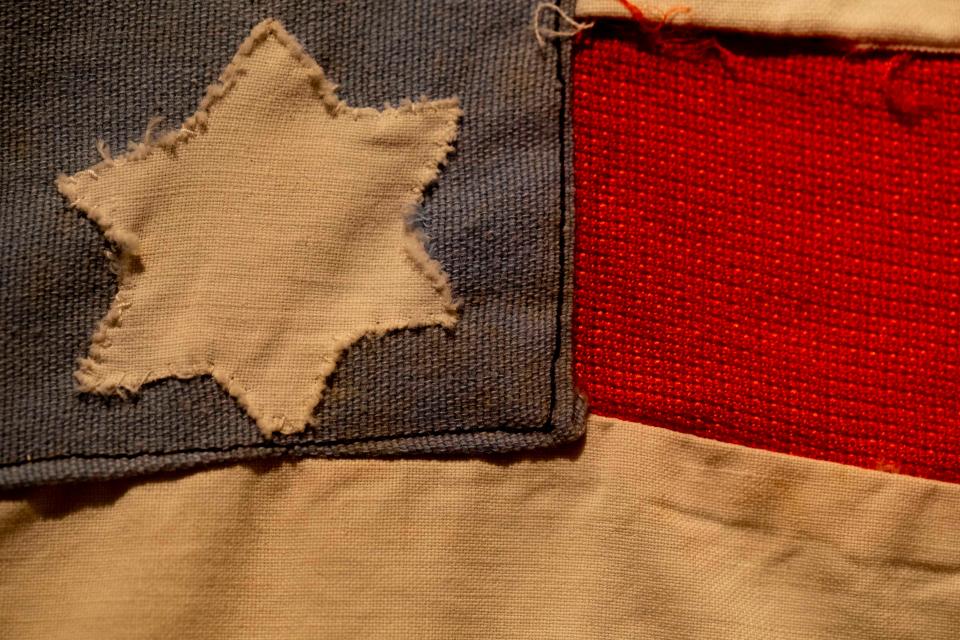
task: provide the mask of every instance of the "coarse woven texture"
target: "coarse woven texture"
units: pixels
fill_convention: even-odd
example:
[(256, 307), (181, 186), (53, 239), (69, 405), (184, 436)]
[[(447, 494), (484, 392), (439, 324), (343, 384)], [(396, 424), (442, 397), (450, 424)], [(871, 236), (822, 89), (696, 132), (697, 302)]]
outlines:
[(382, 110), (350, 107), (340, 100), (318, 66), (278, 22), (267, 20), (255, 27), (217, 83), (209, 88), (199, 110), (177, 128), (119, 158), (107, 157), (96, 166), (59, 179), (58, 187), (74, 206), (84, 211), (117, 246), (118, 292), (76, 374), (81, 391), (125, 395), (156, 379), (212, 375), (256, 420), (263, 434), (303, 432), (343, 351), (362, 338), (395, 330), (437, 325), (453, 328), (458, 317), (447, 278), (406, 221), (452, 148), (460, 112), (456, 100), (409, 102)]
[[(529, 26), (534, 2), (483, 2), (466, 11), (456, 3), (354, 1), (340, 2), (214, 0), (200, 4), (148, 0), (134, 4), (41, 2), (17, 5), (0, 18), (0, 86), (0, 130), (6, 155), (0, 185), (6, 219), (0, 230), (0, 315), (5, 343), (0, 368), (0, 486), (113, 477), (229, 460), (278, 455), (359, 455), (480, 452), (546, 446), (575, 437), (582, 431), (583, 406), (571, 384), (568, 336), (570, 223), (564, 159), (569, 150), (564, 101), (567, 45), (558, 41), (541, 50)], [(455, 331), (437, 325), (358, 341), (342, 355), (307, 432), (265, 440), (256, 424), (211, 377), (154, 382), (132, 401), (76, 393), (72, 374), (117, 292), (117, 278), (102, 251), (113, 248), (96, 227), (55, 190), (57, 172), (74, 173), (100, 160), (94, 142), (102, 136), (113, 150), (141, 137), (149, 120), (160, 114), (170, 125), (185, 122), (255, 24), (273, 16), (298, 38), (350, 106), (394, 104), (406, 97), (459, 98), (463, 113), (454, 151), (435, 188), (428, 190), (413, 225), (428, 238), (427, 251), (445, 270), (461, 309)]]
[(960, 59), (899, 55), (840, 56), (797, 43), (784, 45), (751, 39), (718, 43), (665, 35), (647, 41), (640, 29), (597, 26), (581, 43), (574, 62), (575, 161), (578, 226), (576, 257), (577, 303), (575, 326), (576, 374), (595, 412), (787, 453), (960, 482), (960, 111)]
[(829, 37), (859, 42), (937, 48), (960, 48), (960, 3), (952, 0), (768, 0), (577, 0), (576, 11), (580, 17), (632, 18), (637, 11), (647, 20), (655, 22), (666, 20), (672, 24), (717, 29), (796, 36)]
[(955, 639), (960, 620), (960, 538), (955, 535), (960, 504), (959, 486), (765, 452), (605, 418), (591, 418), (584, 447), (547, 458), (512, 457), (499, 460), (309, 460), (238, 465), (137, 484), (127, 481), (23, 490), (0, 501), (0, 629), (17, 639), (90, 638), (612, 638), (771, 639)]

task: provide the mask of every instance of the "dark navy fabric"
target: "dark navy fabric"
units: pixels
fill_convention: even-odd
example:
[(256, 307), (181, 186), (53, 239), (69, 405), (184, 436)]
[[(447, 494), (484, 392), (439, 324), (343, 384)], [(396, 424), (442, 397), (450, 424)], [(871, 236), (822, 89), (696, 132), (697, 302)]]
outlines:
[[(209, 463), (278, 455), (369, 455), (484, 453), (548, 446), (575, 438), (582, 432), (584, 407), (571, 384), (569, 334), (571, 226), (566, 100), (567, 44), (556, 41), (540, 49), (529, 25), (535, 2), (520, 0), (431, 1), (415, 0), (295, 0), (287, 2), (146, 0), (135, 2), (37, 2), (4, 9), (0, 42), (0, 128), (3, 170), (0, 174), (0, 261), (3, 350), (0, 373), (0, 487), (133, 475)], [(57, 174), (75, 172), (99, 161), (93, 143), (102, 136), (115, 150), (140, 137), (148, 120), (159, 113), (173, 126), (194, 111), (207, 85), (215, 80), (252, 27), (267, 16), (279, 19), (304, 45), (353, 106), (377, 106), (407, 97), (460, 98), (464, 112), (456, 152), (425, 203), (418, 222), (432, 239), (428, 249), (450, 275), (455, 294), (463, 301), (461, 322), (453, 332), (431, 328), (363, 340), (345, 354), (317, 411), (320, 425), (302, 434), (266, 440), (242, 409), (210, 378), (156, 381), (131, 400), (77, 394), (72, 376), (77, 358), (86, 353), (92, 331), (109, 306), (117, 285), (104, 252), (108, 247), (96, 226), (66, 204), (53, 185)]]

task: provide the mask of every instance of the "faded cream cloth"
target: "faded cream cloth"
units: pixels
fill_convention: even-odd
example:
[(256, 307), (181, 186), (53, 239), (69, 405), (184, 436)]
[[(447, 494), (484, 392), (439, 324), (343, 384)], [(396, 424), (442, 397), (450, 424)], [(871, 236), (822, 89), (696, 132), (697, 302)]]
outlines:
[[(827, 36), (862, 42), (953, 49), (960, 47), (960, 1), (954, 0), (629, 0), (648, 20), (657, 21), (667, 18), (671, 24), (795, 36)], [(632, 13), (624, 6), (624, 0), (577, 0), (576, 15), (583, 17), (607, 17), (630, 18)]]
[(300, 462), (233, 466), (154, 481), (42, 488), (0, 500), (0, 636), (25, 639), (196, 638), (653, 638), (730, 639), (957, 638), (960, 624), (960, 486), (769, 453), (609, 419), (591, 417), (584, 447), (549, 456), (479, 461), (309, 459)]
[(457, 317), (450, 287), (440, 265), (431, 259), (407, 219), (421, 200), (424, 187), (435, 179), (455, 137), (460, 110), (455, 99), (404, 104), (382, 110), (351, 108), (341, 101), (319, 67), (277, 22), (268, 20), (255, 27), (217, 83), (209, 89), (197, 112), (179, 128), (152, 141), (151, 135), (130, 153), (57, 181), (72, 204), (85, 211), (119, 247), (119, 288), (114, 304), (93, 336), (90, 352), (76, 374), (81, 390), (101, 393), (134, 392), (150, 380), (210, 374), (238, 400), (266, 434), (303, 431), (342, 352), (360, 338), (393, 330), (432, 325), (454, 326)]

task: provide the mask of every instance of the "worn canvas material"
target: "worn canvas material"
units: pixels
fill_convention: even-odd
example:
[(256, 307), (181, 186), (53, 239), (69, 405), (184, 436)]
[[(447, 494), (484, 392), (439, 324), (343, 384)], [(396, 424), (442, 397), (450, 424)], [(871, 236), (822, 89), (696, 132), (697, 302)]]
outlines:
[[(551, 445), (577, 436), (582, 428), (582, 407), (571, 385), (567, 335), (569, 223), (564, 156), (567, 151), (565, 45), (558, 41), (541, 49), (530, 27), (533, 2), (485, 2), (468, 9), (451, 3), (391, 2), (220, 2), (181, 6), (149, 1), (126, 5), (50, 3), (4, 11), (0, 61), (5, 168), (0, 177), (6, 222), (0, 229), (4, 347), (0, 380), (0, 486), (102, 478), (261, 456), (487, 452)], [(193, 366), (168, 368), (179, 377), (197, 376), (209, 368), (210, 346), (179, 339), (176, 331), (153, 322), (154, 339), (139, 341), (161, 351), (126, 380), (112, 373), (87, 385), (139, 389), (139, 396), (123, 399), (76, 392), (73, 374), (114, 305), (123, 271), (124, 234), (106, 233), (79, 210), (55, 188), (57, 174), (75, 175), (102, 161), (94, 145), (101, 136), (118, 158), (128, 141), (169, 142), (163, 124), (144, 133), (152, 117), (163, 116), (174, 132), (188, 120), (253, 27), (271, 17), (297, 38), (345, 104), (382, 110), (385, 102), (458, 100), (462, 112), (455, 135), (440, 135), (453, 150), (409, 222), (425, 264), (441, 266), (457, 309), (456, 322), (413, 322), (430, 326), (363, 336), (340, 354), (314, 409), (287, 424), (265, 409), (261, 426), (209, 375), (177, 380), (153, 375), (174, 351), (190, 352)], [(290, 169), (282, 179), (300, 185), (320, 183), (321, 175), (297, 173), (308, 158), (273, 153), (299, 138), (288, 128), (303, 114), (296, 92), (269, 96), (276, 113), (237, 114), (232, 131), (216, 133), (216, 112), (210, 111), (211, 133), (236, 140), (277, 126), (284, 133), (274, 144), (231, 158), (249, 174), (229, 173), (253, 194), (243, 207), (267, 206), (255, 200), (255, 181), (266, 175), (250, 167), (259, 160)], [(280, 319), (261, 336), (241, 326), (256, 344), (241, 366), (262, 372), (287, 371), (273, 344), (285, 344), (297, 352), (298, 332), (272, 333), (289, 324), (289, 303), (263, 299), (258, 307)], [(216, 316), (221, 327), (254, 308), (235, 299), (180, 314), (185, 324)], [(329, 199), (359, 188), (379, 203), (387, 192), (358, 183), (363, 173), (346, 163), (323, 195)], [(391, 152), (410, 165), (381, 174), (397, 181), (418, 166), (418, 144), (437, 135), (436, 128), (410, 136), (419, 142)], [(169, 290), (193, 302), (217, 289), (215, 282), (197, 284), (196, 269), (185, 269), (182, 287)], [(135, 244), (145, 258), (201, 245), (175, 241)], [(147, 207), (170, 204), (160, 186), (136, 184)], [(230, 253), (248, 268), (272, 249), (261, 245)], [(331, 270), (296, 269), (291, 257), (285, 264), (300, 280), (329, 281)], [(262, 68), (261, 82), (297, 80)], [(262, 431), (293, 431), (310, 422), (304, 433), (266, 437)], [(192, 156), (181, 152), (178, 162), (161, 153), (178, 172)], [(359, 220), (343, 234), (352, 241), (363, 234)], [(372, 298), (390, 281), (371, 277)], [(207, 180), (219, 177), (206, 168), (190, 175)], [(172, 309), (158, 292), (153, 308)], [(304, 229), (305, 243), (316, 240), (315, 230)], [(101, 198), (130, 198), (115, 190)], [(355, 284), (363, 277), (339, 273)], [(380, 149), (397, 141), (384, 136)], [(225, 193), (216, 205), (230, 207)], [(214, 293), (228, 298), (230, 286)]]
[(960, 234), (960, 57), (880, 53), (844, 55), (810, 42), (782, 42), (745, 37), (718, 40), (607, 24), (585, 33), (573, 62), (577, 233), (576, 376), (596, 412), (745, 445), (944, 480), (960, 481)]
[(137, 483), (126, 481), (31, 489), (0, 499), (0, 626), (7, 636), (24, 639), (85, 638), (533, 638), (848, 639), (879, 638), (954, 639), (960, 623), (960, 539), (956, 534), (960, 486), (728, 445), (658, 428), (591, 417), (585, 444), (552, 456), (522, 455), (490, 460), (341, 460), (263, 461)]
[(960, 3), (950, 0), (757, 0), (576, 0), (577, 15), (584, 17), (628, 18), (642, 16), (645, 20), (706, 28), (794, 36), (829, 37), (867, 43), (953, 49), (960, 47)]

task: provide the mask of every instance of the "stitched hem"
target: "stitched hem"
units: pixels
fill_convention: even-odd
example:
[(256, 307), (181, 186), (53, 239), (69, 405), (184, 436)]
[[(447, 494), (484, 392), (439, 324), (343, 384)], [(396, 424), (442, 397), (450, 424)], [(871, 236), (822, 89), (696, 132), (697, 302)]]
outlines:
[(628, 19), (638, 21), (656, 30), (665, 24), (698, 29), (744, 32), (780, 36), (829, 38), (851, 43), (861, 43), (870, 48), (914, 50), (930, 53), (954, 53), (960, 48), (960, 10), (939, 0), (915, 0), (892, 12), (887, 0), (860, 0), (842, 3), (831, 0), (743, 0), (735, 3), (717, 0), (685, 0), (679, 3), (656, 0), (576, 0), (575, 15), (584, 18)]
[(518, 452), (555, 446), (575, 439), (581, 435), (586, 415), (586, 405), (580, 401), (572, 403), (569, 427), (555, 430), (552, 421), (538, 427), (468, 427), (433, 432), (334, 439), (320, 442), (279, 443), (274, 440), (221, 447), (183, 449), (169, 452), (149, 452), (110, 454), (77, 454), (54, 456), (0, 464), (0, 490), (14, 489), (32, 486), (113, 479), (188, 469), (220, 463), (291, 456), (296, 458), (320, 456), (347, 458), (371, 457), (396, 458), (414, 455), (441, 457), (445, 458)]

